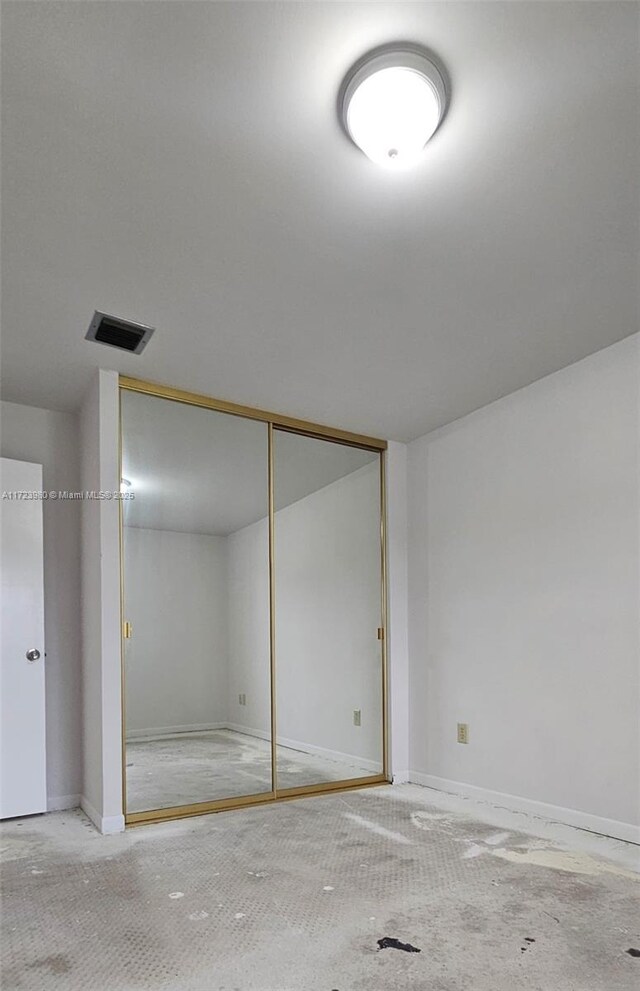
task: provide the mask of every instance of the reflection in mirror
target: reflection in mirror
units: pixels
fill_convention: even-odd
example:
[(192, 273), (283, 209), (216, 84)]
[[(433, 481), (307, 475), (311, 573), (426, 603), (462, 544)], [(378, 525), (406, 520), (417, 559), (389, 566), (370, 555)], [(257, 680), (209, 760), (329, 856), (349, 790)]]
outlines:
[(121, 391), (123, 504), (124, 620), (130, 624), (130, 638), (124, 640), (125, 694), (126, 809), (130, 813), (271, 792), (268, 525), (268, 425), (199, 407), (125, 390)]
[(381, 624), (380, 457), (378, 453), (274, 429), (275, 539), (275, 611), (277, 748), (277, 790), (371, 776), (383, 772), (382, 651), (377, 631)]

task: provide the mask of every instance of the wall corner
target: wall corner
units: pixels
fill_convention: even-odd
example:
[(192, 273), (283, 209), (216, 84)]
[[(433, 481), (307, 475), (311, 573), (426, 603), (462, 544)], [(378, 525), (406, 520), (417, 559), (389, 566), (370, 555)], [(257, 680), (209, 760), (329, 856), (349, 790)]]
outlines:
[(390, 771), (392, 779), (396, 782), (408, 781), (409, 753), (409, 667), (408, 644), (408, 583), (407, 444), (390, 441), (386, 453), (386, 492), (387, 576), (388, 640), (389, 688), (388, 711), (390, 726)]

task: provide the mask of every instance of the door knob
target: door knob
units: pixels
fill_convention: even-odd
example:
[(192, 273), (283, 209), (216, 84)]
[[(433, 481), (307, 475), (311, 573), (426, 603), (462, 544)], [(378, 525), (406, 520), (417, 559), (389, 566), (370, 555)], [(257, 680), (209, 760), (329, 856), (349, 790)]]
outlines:
[(37, 661), (40, 657), (40, 651), (35, 648), (30, 648), (26, 653), (26, 657), (28, 661), (32, 662)]

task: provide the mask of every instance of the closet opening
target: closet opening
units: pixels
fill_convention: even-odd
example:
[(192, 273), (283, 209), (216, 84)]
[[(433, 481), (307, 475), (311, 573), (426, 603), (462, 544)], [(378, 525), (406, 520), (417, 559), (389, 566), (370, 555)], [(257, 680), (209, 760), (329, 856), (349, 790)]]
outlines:
[(120, 378), (121, 524), (123, 799), (127, 825), (387, 782), (387, 723), (384, 454), (387, 443), (130, 379)]

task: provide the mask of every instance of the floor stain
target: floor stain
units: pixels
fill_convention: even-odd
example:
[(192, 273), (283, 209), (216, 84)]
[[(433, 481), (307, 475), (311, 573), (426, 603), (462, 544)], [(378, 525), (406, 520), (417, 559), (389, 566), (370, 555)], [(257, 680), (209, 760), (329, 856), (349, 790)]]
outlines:
[(411, 845), (411, 840), (402, 834), (396, 831), (390, 830), (378, 823), (352, 813), (344, 813), (346, 818), (381, 837), (403, 845)]
[(58, 954), (41, 958), (28, 965), (29, 969), (45, 969), (50, 973), (54, 975), (60, 975), (68, 973), (71, 969), (71, 964), (67, 956), (63, 954)]
[(611, 863), (597, 860), (585, 854), (565, 851), (556, 849), (535, 849), (513, 850), (501, 848), (490, 850), (491, 855), (512, 863), (544, 867), (576, 874), (595, 875), (606, 873), (640, 882), (640, 875)]
[(387, 937), (383, 937), (377, 941), (379, 949), (393, 948), (407, 952), (416, 953), (420, 953), (421, 950), (409, 943), (404, 943), (395, 938)]

